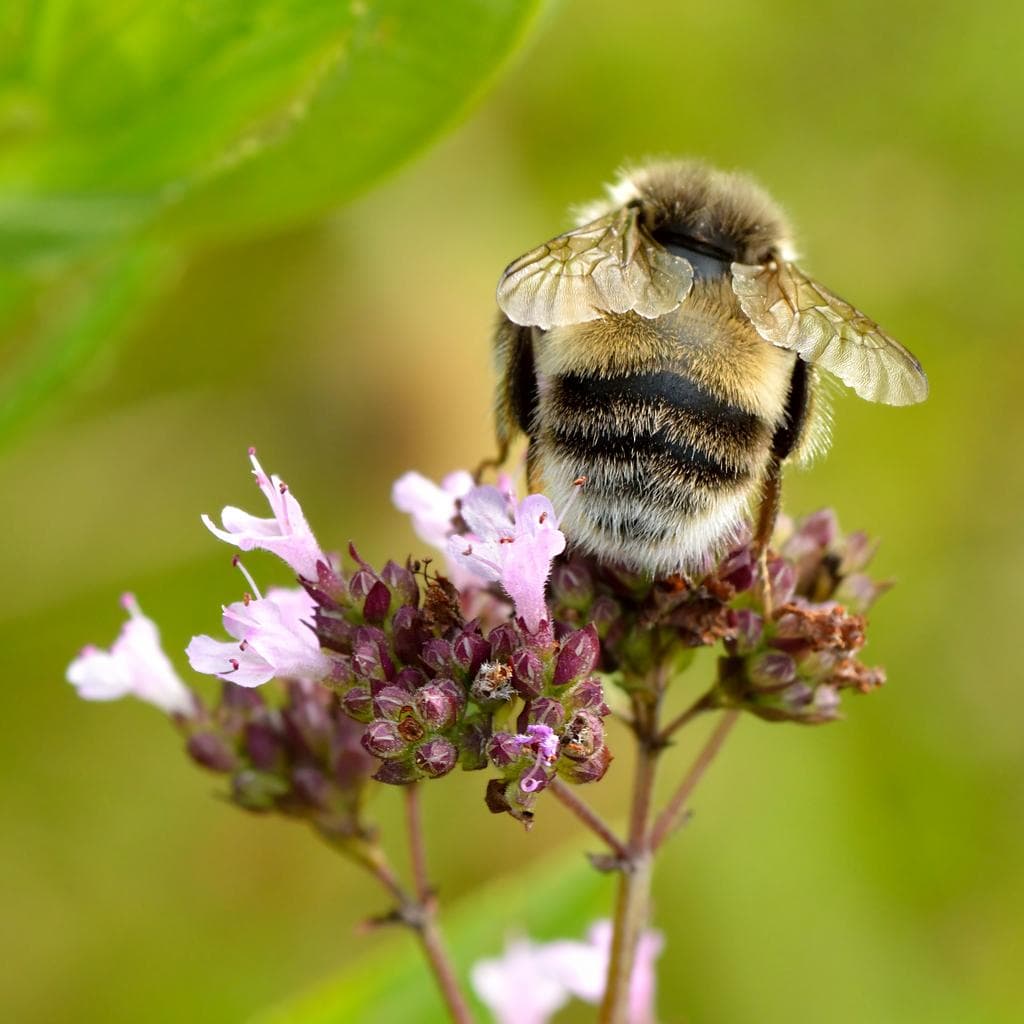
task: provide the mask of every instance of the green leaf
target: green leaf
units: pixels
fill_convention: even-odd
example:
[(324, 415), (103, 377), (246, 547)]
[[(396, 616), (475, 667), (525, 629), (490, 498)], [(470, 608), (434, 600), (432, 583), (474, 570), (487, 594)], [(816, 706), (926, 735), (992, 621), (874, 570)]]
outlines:
[(174, 0), (7, 0), (0, 8), (0, 325), (9, 356), (0, 393), (0, 438), (106, 343), (117, 342), (130, 318), (164, 279), (157, 264), (183, 258), (196, 243), (252, 236), (311, 220), (356, 196), (422, 147), (468, 105), (522, 40), (544, 0), (448, 0), (442, 5), (413, 0), (212, 0), (184, 5)]
[(99, 351), (126, 334), (136, 313), (160, 290), (177, 262), (169, 251), (150, 244), (124, 247), (115, 252), (40, 283), (24, 277), (0, 277), (0, 329), (16, 342), (18, 333), (28, 338), (17, 349), (0, 378), (0, 446), (7, 445), (30, 420), (50, 394), (73, 379)]
[[(450, 912), (443, 915), (442, 926), (461, 981), (468, 987), (469, 968), (476, 960), (499, 954), (508, 935), (527, 934), (533, 939), (582, 938), (590, 921), (607, 914), (615, 880), (592, 869), (578, 849), (548, 859), (520, 873), (494, 881), (481, 890), (468, 895)], [(355, 959), (345, 971), (313, 990), (259, 1017), (253, 1024), (344, 1024), (355, 1021), (372, 1021), (376, 1024), (434, 1024), (444, 1016), (439, 997), (417, 946), (409, 935), (397, 934), (383, 946)], [(483, 1007), (474, 1002), (483, 1019)]]
[(155, 227), (167, 238), (227, 237), (255, 233), (309, 219), (346, 201), (415, 152), (466, 106), (519, 43), (541, 7), (541, 0), (448, 0), (442, 5), (413, 0), (353, 0), (316, 4), (305, 0), (232, 0), (184, 5), (171, 0), (11, 0), (0, 22), (0, 141), (0, 259), (22, 265), (73, 256), (92, 245)]

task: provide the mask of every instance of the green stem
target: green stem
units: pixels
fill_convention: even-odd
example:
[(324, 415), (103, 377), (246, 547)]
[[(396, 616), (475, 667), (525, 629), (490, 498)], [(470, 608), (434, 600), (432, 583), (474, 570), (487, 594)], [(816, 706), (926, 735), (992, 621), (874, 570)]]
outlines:
[(628, 1024), (630, 986), (638, 943), (649, 918), (650, 896), (653, 864), (646, 836), (656, 774), (657, 759), (661, 748), (657, 742), (657, 718), (660, 690), (655, 679), (655, 697), (648, 704), (634, 698), (634, 718), (638, 743), (627, 847), (629, 856), (624, 860), (619, 881), (607, 978), (598, 1020), (602, 1024)]

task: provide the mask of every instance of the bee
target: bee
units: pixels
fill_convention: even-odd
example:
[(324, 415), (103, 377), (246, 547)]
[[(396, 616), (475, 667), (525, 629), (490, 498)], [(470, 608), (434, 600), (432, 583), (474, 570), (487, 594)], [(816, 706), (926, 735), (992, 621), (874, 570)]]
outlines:
[(625, 173), (608, 191), (608, 198), (583, 209), (575, 227), (512, 261), (500, 278), (496, 295), (501, 314), (493, 342), (499, 377), (495, 416), (501, 461), (519, 431), (528, 437), (527, 471), (532, 490), (544, 489), (562, 515), (561, 527), (574, 547), (599, 559), (651, 575), (705, 571), (753, 518), (755, 544), (764, 552), (777, 515), (783, 464), (806, 461), (828, 445), (828, 413), (824, 384), (831, 375), (866, 400), (897, 406), (923, 401), (928, 392), (927, 378), (915, 357), (862, 313), (796, 266), (786, 217), (771, 198), (749, 178), (690, 161), (653, 163)]

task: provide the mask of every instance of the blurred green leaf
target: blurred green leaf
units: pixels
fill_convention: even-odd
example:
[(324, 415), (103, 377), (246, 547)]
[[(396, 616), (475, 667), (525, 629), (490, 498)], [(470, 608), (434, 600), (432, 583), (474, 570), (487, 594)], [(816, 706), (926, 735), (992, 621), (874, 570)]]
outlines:
[(12, 334), (24, 333), (28, 338), (11, 360), (0, 380), (0, 444), (9, 443), (51, 393), (70, 381), (100, 350), (126, 333), (134, 317), (161, 288), (178, 262), (166, 248), (146, 244), (123, 247), (82, 267), (73, 268), (42, 283), (20, 278), (0, 282), (0, 331), (6, 327)]
[(187, 5), (165, 0), (15, 0), (0, 18), (0, 142), (0, 257), (23, 265), (73, 256), (86, 247), (155, 225), (165, 237), (225, 237), (258, 232), (310, 218), (345, 201), (418, 149), (466, 105), (523, 37), (542, 0), (452, 0), (440, 6), (412, 0), (353, 0), (343, 3), (311, 3), (307, 0), (233, 0)]
[[(460, 979), (468, 985), (469, 966), (482, 958), (499, 954), (508, 935), (524, 932), (534, 939), (581, 938), (597, 907), (610, 905), (612, 879), (593, 870), (578, 849), (542, 861), (517, 874), (499, 879), (468, 897), (441, 920)], [(396, 935), (388, 944), (352, 961), (346, 970), (327, 983), (258, 1018), (256, 1024), (342, 1024), (353, 1021), (373, 1021), (378, 1024), (432, 1024), (440, 1018), (441, 1008), (434, 981), (428, 973), (419, 949), (408, 935)], [(483, 1007), (473, 999), (478, 1012), (483, 1013)]]
[[(180, 255), (196, 243), (252, 236), (313, 219), (364, 190), (428, 142), (469, 103), (523, 38), (543, 0), (453, 0), (441, 6), (410, 0), (353, 0), (343, 3), (311, 3), (307, 0), (234, 0), (184, 5), (168, 0), (13, 0), (0, 11), (0, 326), (23, 350), (8, 359), (0, 402), (0, 439), (88, 357), (121, 334), (128, 317), (164, 282), (154, 243), (178, 247)], [(93, 280), (94, 294), (80, 296), (78, 285)]]

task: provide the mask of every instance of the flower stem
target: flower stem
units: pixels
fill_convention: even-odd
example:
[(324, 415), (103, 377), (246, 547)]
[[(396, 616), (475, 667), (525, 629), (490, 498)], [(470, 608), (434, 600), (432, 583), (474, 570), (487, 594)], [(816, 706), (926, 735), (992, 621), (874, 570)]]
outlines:
[(657, 718), (658, 698), (646, 705), (634, 698), (634, 718), (638, 742), (628, 840), (628, 857), (624, 860), (619, 882), (608, 971), (604, 995), (598, 1019), (601, 1024), (624, 1024), (628, 1021), (630, 986), (638, 943), (648, 919), (652, 873), (652, 859), (646, 837), (647, 826), (653, 794), (659, 745), (657, 741)]
[(657, 819), (649, 838), (649, 849), (653, 854), (681, 822), (686, 804), (696, 786), (715, 757), (738, 719), (740, 712), (732, 708), (724, 714), (666, 806)]
[(414, 783), (405, 787), (404, 793), (405, 797), (406, 823), (409, 842), (410, 858), (415, 889), (419, 901), (425, 905), (431, 901), (432, 893), (426, 859), (426, 852), (419, 795), (420, 786)]
[(585, 825), (596, 835), (605, 842), (621, 861), (627, 861), (630, 856), (630, 851), (598, 814), (574, 792), (573, 788), (557, 777), (548, 786), (549, 791), (554, 795)]
[(339, 852), (365, 869), (376, 879), (395, 901), (395, 910), (375, 923), (397, 923), (406, 926), (415, 934), (439, 989), (450, 1019), (455, 1024), (473, 1024), (473, 1017), (445, 945), (437, 919), (437, 905), (428, 878), (418, 796), (414, 785), (408, 787), (406, 793), (406, 817), (409, 834), (410, 852), (417, 893), (413, 895), (403, 886), (381, 847), (375, 842), (362, 837), (337, 836), (327, 832), (320, 832)]

